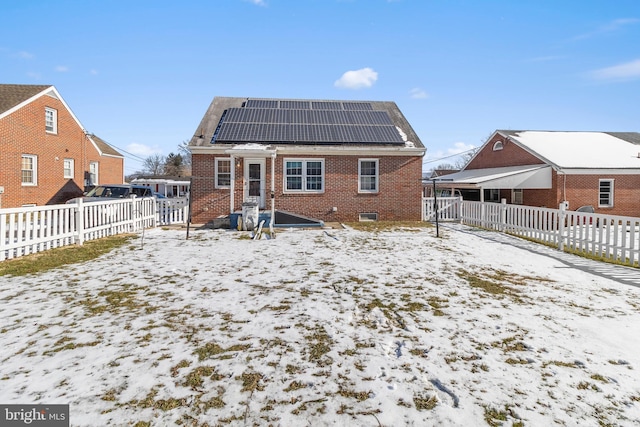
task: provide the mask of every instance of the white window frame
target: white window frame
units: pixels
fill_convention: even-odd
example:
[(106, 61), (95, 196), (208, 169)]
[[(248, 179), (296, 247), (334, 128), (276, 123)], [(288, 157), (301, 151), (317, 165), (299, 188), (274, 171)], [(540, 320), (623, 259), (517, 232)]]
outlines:
[[(307, 194), (310, 193), (321, 194), (325, 192), (325, 158), (284, 158), (283, 163), (283, 185), (284, 193), (294, 194), (297, 193), (303, 193)], [(287, 164), (291, 162), (301, 162), (301, 189), (289, 189), (287, 179), (293, 175), (287, 175)], [(309, 189), (310, 182), (309, 178), (314, 178), (319, 175), (308, 175), (307, 164), (312, 162), (320, 163), (321, 170), (320, 173), (320, 189)], [(298, 176), (297, 174), (292, 176)]]
[[(598, 207), (609, 208), (614, 207), (614, 179), (599, 179), (598, 192)], [(603, 184), (607, 182), (609, 189), (607, 192), (603, 192)], [(608, 199), (608, 203), (602, 203), (603, 197), (606, 193), (606, 198)]]
[(513, 189), (512, 192), (512, 204), (522, 205), (523, 203), (523, 189)]
[(99, 162), (90, 162), (89, 165), (89, 176), (87, 186), (97, 186), (99, 182)]
[(63, 177), (66, 179), (73, 179), (74, 177), (74, 159), (66, 158), (64, 159), (63, 160)]
[[(379, 164), (379, 159), (375, 158), (362, 158), (358, 160), (358, 193), (371, 193), (371, 194), (379, 192), (379, 177), (380, 173)], [(362, 166), (363, 162), (375, 162), (375, 175), (362, 175)], [(374, 177), (374, 181), (375, 189), (363, 188), (363, 178), (369, 178), (372, 176)]]
[[(37, 159), (38, 161), (37, 155), (23, 154), (21, 157), (21, 182), (22, 186), (37, 186)], [(24, 169), (24, 159), (31, 159), (31, 169)], [(24, 171), (31, 171), (31, 181), (25, 181), (24, 179)]]
[(501, 141), (496, 141), (493, 146), (493, 151), (498, 151), (503, 150), (504, 146), (503, 142)]
[(49, 107), (45, 107), (45, 129), (47, 133), (57, 134), (57, 110)]
[[(215, 188), (224, 189), (230, 189), (230, 186), (232, 178), (232, 166), (230, 157), (223, 158), (215, 158), (215, 169), (214, 173), (215, 181)], [(225, 162), (229, 164), (229, 170), (228, 174), (229, 178), (229, 184), (227, 185), (220, 184), (220, 176), (228, 173), (224, 172), (224, 173), (220, 172), (220, 164)]]

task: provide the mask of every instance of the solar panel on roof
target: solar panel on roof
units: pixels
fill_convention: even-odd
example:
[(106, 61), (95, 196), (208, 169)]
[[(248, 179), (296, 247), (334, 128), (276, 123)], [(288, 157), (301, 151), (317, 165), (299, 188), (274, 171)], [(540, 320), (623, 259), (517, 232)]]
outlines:
[(343, 108), (346, 110), (373, 110), (371, 103), (365, 102), (343, 102)]
[(278, 108), (278, 100), (274, 100), (254, 99), (249, 99), (246, 103), (246, 108)]
[(303, 109), (307, 110), (311, 108), (310, 103), (309, 101), (287, 100), (281, 100), (280, 103), (280, 108), (287, 109)]
[(312, 108), (315, 110), (342, 110), (342, 103), (340, 102), (326, 101), (312, 101)]

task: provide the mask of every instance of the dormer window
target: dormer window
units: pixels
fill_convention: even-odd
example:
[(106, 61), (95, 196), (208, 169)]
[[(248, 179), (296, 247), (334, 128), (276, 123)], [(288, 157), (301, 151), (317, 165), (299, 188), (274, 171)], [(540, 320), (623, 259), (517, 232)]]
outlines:
[(498, 151), (502, 150), (504, 146), (502, 141), (498, 141), (494, 143), (493, 147), (493, 151)]
[(46, 132), (56, 134), (57, 132), (57, 110), (47, 107), (45, 109), (45, 128)]

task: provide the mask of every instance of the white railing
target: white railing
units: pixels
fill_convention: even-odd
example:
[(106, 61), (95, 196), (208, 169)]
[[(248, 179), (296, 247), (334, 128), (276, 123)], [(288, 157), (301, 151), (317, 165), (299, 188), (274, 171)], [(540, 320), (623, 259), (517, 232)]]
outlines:
[[(465, 224), (508, 233), (544, 243), (556, 247), (561, 250), (566, 250), (596, 257), (600, 257), (627, 265), (636, 266), (640, 265), (640, 218), (580, 212), (566, 210), (564, 203), (557, 209), (543, 208), (519, 205), (509, 205), (504, 202), (498, 203), (467, 201), (460, 201), (459, 208), (455, 208), (451, 204), (451, 210), (447, 211), (446, 200), (451, 198), (443, 198), (443, 206), (438, 198), (438, 220), (458, 220)], [(433, 212), (433, 198), (425, 198), (423, 203), (424, 219), (433, 221), (435, 216)], [(440, 205), (446, 213), (440, 214)]]
[(422, 217), (424, 221), (431, 221), (435, 220), (436, 210), (437, 212), (439, 221), (460, 221), (460, 211), (462, 203), (462, 197), (440, 197), (434, 198), (430, 198), (423, 198), (423, 213)]
[(186, 198), (174, 199), (133, 198), (129, 199), (100, 201), (87, 203), (80, 200), (77, 204), (51, 205), (43, 206), (0, 209), (0, 261), (14, 258), (58, 247), (74, 244), (81, 244), (85, 241), (118, 234), (138, 232), (146, 228), (186, 222), (188, 215), (188, 202)]

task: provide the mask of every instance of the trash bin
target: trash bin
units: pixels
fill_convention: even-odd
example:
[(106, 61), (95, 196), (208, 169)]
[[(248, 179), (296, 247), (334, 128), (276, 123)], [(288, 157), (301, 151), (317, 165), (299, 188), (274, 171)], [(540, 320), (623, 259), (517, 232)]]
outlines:
[(243, 230), (254, 230), (258, 226), (259, 210), (258, 203), (253, 201), (249, 201), (242, 203), (242, 210)]

